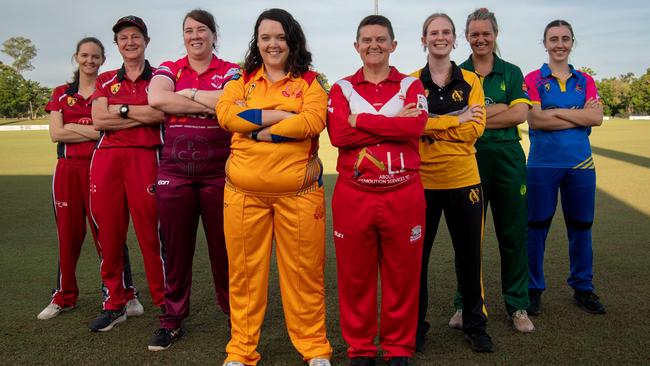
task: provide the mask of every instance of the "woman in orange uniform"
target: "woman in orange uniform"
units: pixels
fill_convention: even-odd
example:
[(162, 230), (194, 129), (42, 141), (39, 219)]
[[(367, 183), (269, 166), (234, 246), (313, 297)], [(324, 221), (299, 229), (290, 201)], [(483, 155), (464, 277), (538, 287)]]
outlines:
[(227, 84), (216, 108), (218, 120), (221, 126), (232, 133), (231, 154), (226, 167), (226, 186), (224, 196), (224, 231), (228, 256), (230, 281), (231, 339), (226, 349), (227, 357), (224, 364), (230, 366), (256, 365), (260, 358), (257, 348), (267, 300), (268, 279), (272, 244), (275, 238), (283, 307), (289, 335), (294, 346), (311, 366), (329, 366), (332, 349), (326, 337), (324, 288), (325, 230), (324, 191), (322, 183), (322, 164), (317, 154), (319, 133), (325, 128), (327, 94), (316, 79), (317, 74), (309, 70), (311, 55), (306, 47), (306, 39), (298, 22), (287, 12), (281, 9), (269, 9), (258, 17), (245, 61), (243, 76)]

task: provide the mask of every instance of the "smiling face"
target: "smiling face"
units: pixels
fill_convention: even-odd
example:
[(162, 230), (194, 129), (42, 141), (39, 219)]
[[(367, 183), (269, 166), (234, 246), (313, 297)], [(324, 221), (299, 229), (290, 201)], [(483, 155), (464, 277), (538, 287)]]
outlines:
[(573, 35), (570, 29), (566, 26), (562, 25), (562, 26), (551, 27), (547, 30), (544, 41), (544, 45), (549, 55), (549, 60), (557, 63), (568, 62), (569, 55), (573, 46)]
[(454, 46), (456, 39), (453, 29), (453, 25), (446, 19), (442, 17), (439, 17), (432, 20), (427, 27), (425, 35), (421, 39), (423, 45), (428, 51), (429, 55), (438, 58), (448, 57)]
[(389, 58), (391, 53), (395, 51), (397, 44), (397, 42), (391, 38), (388, 30), (385, 26), (373, 24), (374, 25), (366, 25), (359, 29), (359, 36), (357, 40), (354, 44), (355, 48), (360, 55), (363, 62), (364, 66), (384, 67), (389, 65)]
[(216, 40), (216, 34), (212, 32), (208, 26), (190, 17), (189, 17), (184, 21), (183, 32), (184, 45), (187, 51), (188, 55), (194, 58), (203, 58), (210, 57), (212, 53), (214, 44)]
[(287, 43), (285, 32), (280, 22), (268, 19), (263, 19), (258, 28), (257, 46), (264, 64), (266, 68), (273, 69), (280, 69), (284, 70), (285, 68), (290, 49)]
[(148, 42), (139, 28), (135, 26), (130, 26), (122, 29), (117, 33), (116, 40), (119, 52), (125, 60), (131, 60), (144, 59), (145, 50)]
[(79, 46), (78, 52), (74, 56), (75, 60), (79, 66), (79, 72), (91, 76), (96, 76), (98, 72), (99, 67), (103, 64), (105, 60), (103, 56), (101, 48), (93, 42), (85, 42)]
[(492, 26), (491, 22), (488, 20), (475, 20), (470, 22), (466, 34), (466, 38), (470, 45), (472, 50), (472, 53), (477, 56), (483, 56), (488, 55), (494, 52), (496, 39), (497, 35)]

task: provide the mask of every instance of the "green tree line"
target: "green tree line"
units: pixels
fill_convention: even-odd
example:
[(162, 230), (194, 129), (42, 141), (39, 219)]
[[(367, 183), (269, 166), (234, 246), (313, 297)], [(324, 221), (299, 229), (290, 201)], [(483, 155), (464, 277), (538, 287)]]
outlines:
[[(599, 94), (603, 103), (605, 115), (615, 117), (627, 117), (633, 115), (650, 115), (650, 67), (643, 76), (637, 77), (632, 73), (621, 74), (617, 77), (605, 78), (596, 82)], [(584, 67), (580, 69), (594, 77), (597, 74), (590, 68)]]
[(45, 114), (44, 107), (51, 93), (51, 89), (43, 86), (39, 83), (35, 81), (26, 79), (22, 76), (22, 72), (34, 69), (31, 62), (36, 56), (37, 51), (31, 40), (23, 37), (12, 37), (3, 42), (2, 52), (12, 57), (14, 61), (11, 65), (7, 65), (0, 63), (0, 117), (9, 118), (25, 118), (34, 119)]

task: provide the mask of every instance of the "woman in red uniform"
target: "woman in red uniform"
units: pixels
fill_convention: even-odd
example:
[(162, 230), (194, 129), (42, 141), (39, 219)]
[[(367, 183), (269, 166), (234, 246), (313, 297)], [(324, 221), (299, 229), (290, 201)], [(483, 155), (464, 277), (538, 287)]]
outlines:
[[(52, 141), (58, 143), (57, 150), (58, 159), (53, 179), (53, 201), (59, 246), (59, 272), (57, 278), (57, 285), (50, 304), (38, 314), (37, 318), (43, 320), (54, 318), (64, 311), (72, 309), (76, 306), (79, 291), (77, 285), (75, 271), (86, 232), (86, 219), (88, 219), (95, 244), (97, 248), (97, 232), (90, 218), (89, 199), (89, 167), (95, 143), (100, 134), (94, 129), (91, 114), (90, 98), (94, 91), (99, 68), (105, 62), (105, 52), (103, 44), (96, 38), (88, 37), (80, 40), (77, 44), (73, 58), (79, 66), (75, 72), (72, 82), (61, 85), (54, 89), (52, 96), (45, 108), (50, 114), (49, 129)], [(127, 306), (132, 310), (132, 315), (142, 311), (142, 307), (134, 295), (128, 263), (128, 255), (125, 248), (125, 281), (128, 288), (130, 301)]]
[(149, 350), (156, 351), (167, 349), (173, 341), (184, 335), (181, 322), (189, 313), (189, 303), (192, 278), (192, 264), (199, 217), (201, 217), (206, 236), (218, 304), (225, 314), (229, 315), (228, 292), (228, 265), (223, 230), (223, 192), (225, 181), (225, 164), (230, 152), (230, 133), (220, 128), (215, 119), (214, 108), (225, 84), (240, 71), (238, 65), (221, 60), (213, 54), (217, 40), (217, 28), (213, 15), (206, 11), (197, 9), (186, 14), (183, 23), (183, 37), (187, 55), (179, 60), (163, 62), (154, 74), (150, 87), (149, 105), (165, 113), (164, 141), (158, 174), (156, 192), (159, 212), (161, 239), (166, 253), (165, 270), (164, 312), (160, 318), (160, 327), (150, 340)]

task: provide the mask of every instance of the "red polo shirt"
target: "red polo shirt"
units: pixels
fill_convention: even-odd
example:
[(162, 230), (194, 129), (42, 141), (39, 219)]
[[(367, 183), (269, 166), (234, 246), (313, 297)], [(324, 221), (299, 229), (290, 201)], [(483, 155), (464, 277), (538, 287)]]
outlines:
[[(107, 97), (109, 105), (120, 105), (124, 104), (133, 105), (148, 105), (148, 87), (155, 69), (151, 67), (148, 61), (145, 61), (145, 66), (141, 75), (134, 81), (127, 78), (125, 67), (100, 74), (97, 79), (95, 93), (91, 96), (92, 100), (102, 97)], [(125, 147), (135, 147), (154, 148), (159, 147), (162, 143), (161, 129), (159, 125), (149, 125), (145, 126), (139, 126), (117, 131), (103, 131), (102, 136), (97, 144), (97, 148)]]
[[(84, 125), (92, 125), (91, 110), (91, 106), (92, 96), (86, 99), (78, 93), (78, 86), (71, 84), (65, 84), (55, 88), (52, 93), (51, 97), (45, 107), (46, 112), (56, 111), (62, 113), (64, 124), (74, 123)], [(69, 143), (59, 142), (57, 146), (57, 154), (58, 158), (77, 159), (90, 159), (96, 143), (95, 141), (88, 141), (77, 143)]]

